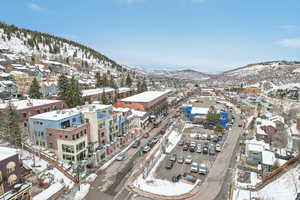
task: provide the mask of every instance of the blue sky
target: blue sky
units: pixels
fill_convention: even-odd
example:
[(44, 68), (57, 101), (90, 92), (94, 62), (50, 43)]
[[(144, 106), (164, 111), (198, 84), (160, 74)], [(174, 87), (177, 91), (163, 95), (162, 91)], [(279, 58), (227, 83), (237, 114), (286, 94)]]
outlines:
[(0, 20), (10, 24), (14, 24), (18, 26), (58, 35), (80, 42), (93, 48), (123, 64), (153, 68), (192, 68), (206, 72), (216, 72), (230, 69), (250, 63), (273, 60), (300, 60), (300, 0), (294, 0), (84, 0), (13, 0), (1, 2)]

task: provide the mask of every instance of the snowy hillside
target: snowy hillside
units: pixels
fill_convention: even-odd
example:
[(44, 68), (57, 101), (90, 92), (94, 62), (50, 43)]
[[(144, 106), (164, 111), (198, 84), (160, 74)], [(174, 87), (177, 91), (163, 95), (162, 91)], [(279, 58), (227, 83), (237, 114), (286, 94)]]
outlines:
[(22, 56), (34, 56), (40, 59), (47, 60), (58, 61), (65, 64), (75, 66), (80, 71), (88, 73), (94, 71), (98, 71), (107, 72), (108, 70), (113, 73), (119, 74), (128, 70), (121, 68), (123, 67), (110, 59), (96, 51), (81, 44), (58, 37), (34, 31), (23, 29), (18, 28), (14, 26), (9, 26), (3, 23), (0, 23), (0, 50), (7, 50), (15, 54), (6, 55), (7, 57)]
[(207, 81), (211, 84), (220, 85), (226, 84), (229, 85), (238, 85), (242, 84), (245, 86), (252, 86), (254, 85), (262, 87), (266, 90), (277, 89), (282, 87), (283, 88), (293, 86), (298, 86), (300, 82), (300, 62), (275, 61), (271, 61), (273, 62), (268, 62), (252, 64), (239, 68), (221, 73)]

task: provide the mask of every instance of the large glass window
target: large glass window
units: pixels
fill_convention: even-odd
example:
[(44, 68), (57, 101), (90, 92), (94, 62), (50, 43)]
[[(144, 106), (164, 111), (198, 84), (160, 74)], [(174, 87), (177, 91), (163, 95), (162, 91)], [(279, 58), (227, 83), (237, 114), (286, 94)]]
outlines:
[(83, 150), (85, 147), (85, 142), (82, 142), (76, 145), (76, 150), (77, 152)]
[(72, 145), (68, 145), (62, 144), (62, 151), (65, 152), (70, 153), (74, 153), (74, 146)]
[(63, 160), (74, 161), (74, 156), (69, 155), (65, 154), (63, 154)]
[(65, 129), (66, 128), (70, 127), (70, 121), (68, 120), (61, 123), (61, 128)]

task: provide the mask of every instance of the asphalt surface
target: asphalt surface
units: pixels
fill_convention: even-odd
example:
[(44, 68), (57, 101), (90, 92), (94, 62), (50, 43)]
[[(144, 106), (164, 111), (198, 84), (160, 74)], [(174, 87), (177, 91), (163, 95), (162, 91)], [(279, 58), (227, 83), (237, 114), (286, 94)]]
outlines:
[[(98, 199), (105, 200), (120, 199), (124, 200), (130, 198), (133, 194), (128, 191), (123, 187), (125, 180), (130, 173), (130, 171), (133, 167), (135, 158), (131, 159), (139, 152), (139, 148), (131, 148), (125, 153), (126, 159), (122, 161), (115, 161), (104, 171), (99, 171), (97, 174), (98, 176), (91, 186), (88, 194), (85, 199), (88, 200), (94, 200)], [(167, 123), (168, 119), (173, 117), (176, 112), (172, 109), (169, 114), (161, 123), (157, 128), (152, 129), (149, 133), (149, 138), (145, 138), (141, 139), (140, 147), (144, 146), (153, 136), (157, 135), (163, 126)], [(128, 171), (124, 171), (125, 168)]]

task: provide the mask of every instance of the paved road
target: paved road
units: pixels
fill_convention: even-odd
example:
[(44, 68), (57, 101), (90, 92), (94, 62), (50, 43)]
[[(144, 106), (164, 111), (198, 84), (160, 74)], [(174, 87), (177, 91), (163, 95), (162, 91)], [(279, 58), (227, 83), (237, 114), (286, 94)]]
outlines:
[(223, 148), (223, 150), (217, 157), (214, 164), (210, 170), (210, 171), (205, 180), (199, 187), (200, 192), (195, 196), (189, 199), (194, 200), (212, 200), (216, 198), (221, 190), (224, 183), (226, 173), (229, 168), (232, 156), (232, 155), (236, 155), (235, 154), (234, 150), (237, 148), (235, 148), (238, 143), (239, 137), (242, 131), (242, 128), (238, 127), (238, 123), (240, 123), (240, 121), (239, 116), (237, 122), (234, 126), (232, 130), (229, 134), (226, 141), (225, 142)]
[[(87, 196), (86, 195), (86, 200), (94, 200), (99, 199), (103, 200), (122, 199), (122, 200), (129, 199), (133, 194), (125, 190), (123, 186), (126, 178), (124, 176), (120, 182), (119, 177), (117, 178), (120, 174), (124, 169), (128, 168), (128, 171), (124, 175), (129, 173), (129, 172), (133, 166), (134, 155), (138, 152), (139, 149), (135, 149), (131, 148), (126, 153), (126, 160), (122, 161), (116, 161), (111, 164), (104, 172), (99, 171), (97, 174), (98, 176), (91, 186), (90, 190)], [(159, 127), (152, 129), (149, 133), (150, 137), (147, 139), (141, 139), (141, 146), (143, 146), (147, 143), (149, 139), (159, 133), (160, 129), (165, 125), (168, 119), (174, 116), (176, 110), (172, 110), (166, 118), (162, 122)], [(116, 196), (116, 198), (113, 197)]]

